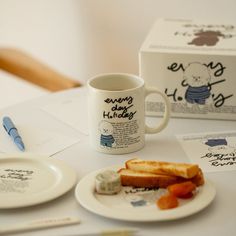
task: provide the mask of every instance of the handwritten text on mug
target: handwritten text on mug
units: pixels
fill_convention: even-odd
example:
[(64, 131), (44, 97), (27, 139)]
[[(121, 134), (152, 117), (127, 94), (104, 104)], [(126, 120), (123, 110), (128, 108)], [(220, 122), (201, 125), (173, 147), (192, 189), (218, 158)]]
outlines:
[(111, 99), (113, 98), (107, 98), (103, 101), (106, 102), (108, 104), (113, 104), (110, 111), (106, 112), (107, 111), (103, 111), (103, 118), (113, 119), (114, 118), (127, 118), (130, 120), (132, 120), (134, 116), (137, 111), (130, 111), (130, 110), (133, 106), (133, 97), (131, 96), (126, 96), (128, 97), (120, 98)]

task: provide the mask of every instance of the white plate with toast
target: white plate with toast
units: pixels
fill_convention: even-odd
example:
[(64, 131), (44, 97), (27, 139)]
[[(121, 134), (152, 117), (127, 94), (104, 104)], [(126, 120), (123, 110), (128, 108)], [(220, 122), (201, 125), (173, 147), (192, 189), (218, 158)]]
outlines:
[(138, 222), (164, 221), (173, 220), (189, 216), (202, 210), (208, 206), (213, 200), (216, 194), (215, 186), (208, 180), (206, 180), (204, 185), (197, 188), (196, 194), (190, 199), (184, 200), (180, 200), (180, 204), (177, 208), (166, 210), (161, 210), (156, 206), (156, 201), (162, 194), (166, 193), (166, 189), (154, 189), (142, 188), (122, 187), (122, 190), (118, 194), (110, 195), (105, 195), (96, 193), (95, 188), (95, 178), (97, 174), (107, 170), (113, 170), (117, 171), (121, 167), (109, 167), (111, 168), (100, 169), (89, 174), (79, 181), (75, 190), (75, 195), (78, 202), (86, 209), (96, 214), (106, 217), (119, 220)]

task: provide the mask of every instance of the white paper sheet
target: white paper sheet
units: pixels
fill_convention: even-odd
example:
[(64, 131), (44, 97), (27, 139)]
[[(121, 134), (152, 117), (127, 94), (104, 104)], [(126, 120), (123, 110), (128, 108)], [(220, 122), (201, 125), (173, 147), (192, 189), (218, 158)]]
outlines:
[[(55, 132), (44, 130), (39, 129), (39, 128), (28, 125), (29, 126), (19, 126), (18, 129), (20, 132), (21, 136), (23, 139), (26, 150), (24, 151), (28, 152), (39, 153), (46, 155), (52, 155), (74, 144), (79, 141), (79, 140), (69, 136), (63, 135), (60, 134)], [(0, 150), (2, 150), (7, 153), (11, 152), (15, 152), (19, 151), (19, 150), (9, 136), (5, 138), (4, 138), (0, 144)]]
[(197, 163), (202, 169), (205, 172), (223, 171), (236, 170), (236, 131), (229, 131), (231, 132), (225, 131), (227, 132), (211, 133), (192, 134), (184, 135), (177, 135), (177, 138), (190, 160), (194, 163)]
[[(42, 154), (50, 156), (80, 141), (84, 136), (80, 133), (69, 126), (57, 120), (48, 114), (38, 109), (30, 109), (30, 115), (27, 108), (21, 111), (13, 110), (3, 114), (0, 112), (0, 119), (7, 115), (11, 117), (17, 128), (19, 133), (20, 134), (25, 145), (25, 152)], [(2, 125), (0, 127), (0, 152), (10, 153), (15, 152), (20, 152), (18, 148), (11, 139), (11, 137), (7, 134)]]
[[(41, 107), (41, 109), (51, 115), (55, 118), (76, 129), (83, 133), (83, 134), (88, 135), (87, 116), (87, 94), (86, 87), (84, 87), (77, 90), (73, 92), (75, 93), (69, 93), (71, 94), (66, 93), (64, 97), (64, 93), (58, 94), (57, 98), (50, 102), (46, 105)], [(82, 106), (83, 110), (79, 109), (79, 107), (81, 108)]]

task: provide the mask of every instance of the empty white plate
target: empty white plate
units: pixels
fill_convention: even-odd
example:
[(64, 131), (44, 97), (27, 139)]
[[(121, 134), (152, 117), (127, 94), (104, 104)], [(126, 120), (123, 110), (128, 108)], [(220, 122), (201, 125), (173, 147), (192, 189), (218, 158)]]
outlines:
[(12, 155), (0, 155), (0, 209), (16, 208), (21, 207), (29, 206), (49, 201), (58, 197), (70, 190), (75, 184), (77, 180), (77, 176), (75, 171), (63, 162), (49, 157), (44, 157), (36, 155), (19, 155), (16, 154)]

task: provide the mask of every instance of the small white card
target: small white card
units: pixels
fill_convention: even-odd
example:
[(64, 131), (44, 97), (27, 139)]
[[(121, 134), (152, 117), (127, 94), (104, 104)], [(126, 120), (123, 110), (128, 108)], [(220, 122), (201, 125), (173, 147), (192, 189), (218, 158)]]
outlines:
[(236, 131), (224, 131), (226, 132), (210, 133), (193, 134), (181, 135), (177, 135), (177, 138), (187, 155), (193, 163), (197, 163), (201, 168), (204, 172), (227, 171), (232, 170), (236, 170)]

